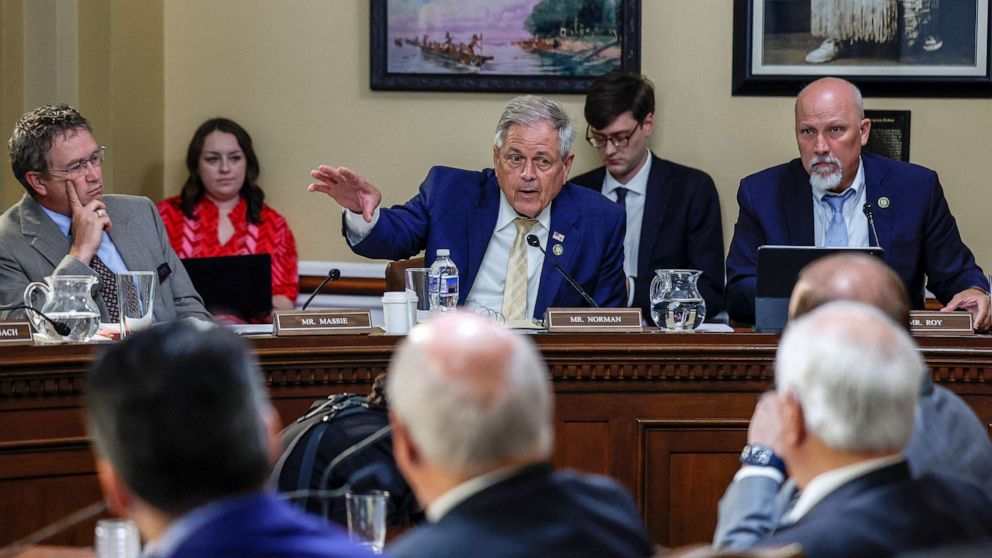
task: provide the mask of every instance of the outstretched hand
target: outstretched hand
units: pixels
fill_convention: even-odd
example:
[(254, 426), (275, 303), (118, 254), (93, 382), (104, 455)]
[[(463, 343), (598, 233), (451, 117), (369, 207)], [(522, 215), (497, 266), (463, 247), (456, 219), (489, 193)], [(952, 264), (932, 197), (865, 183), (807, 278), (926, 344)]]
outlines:
[(323, 192), (330, 196), (342, 207), (355, 213), (361, 213), (366, 222), (371, 222), (374, 211), (381, 202), (381, 192), (363, 178), (346, 167), (333, 167), (321, 164), (319, 167), (311, 171), (311, 175), (317, 182), (312, 183), (307, 187), (310, 192)]
[(94, 199), (84, 205), (78, 197), (74, 181), (66, 181), (66, 190), (71, 219), (70, 230), (72, 238), (72, 244), (70, 248), (70, 254), (88, 266), (101, 244), (103, 231), (111, 231), (112, 223), (103, 201), (99, 199)]
[(989, 296), (982, 290), (978, 288), (968, 288), (956, 294), (941, 311), (947, 312), (960, 309), (964, 309), (971, 313), (973, 317), (973, 324), (975, 331), (987, 331), (992, 323), (992, 316), (990, 316), (990, 303)]

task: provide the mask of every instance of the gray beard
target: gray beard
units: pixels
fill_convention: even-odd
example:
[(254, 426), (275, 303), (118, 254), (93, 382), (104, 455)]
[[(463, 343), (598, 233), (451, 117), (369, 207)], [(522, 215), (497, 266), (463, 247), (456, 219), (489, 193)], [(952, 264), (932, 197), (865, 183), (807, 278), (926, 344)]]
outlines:
[(810, 174), (809, 182), (811, 186), (816, 199), (820, 199), (829, 191), (836, 189), (841, 183), (843, 176), (842, 170), (838, 172), (827, 174), (814, 173)]

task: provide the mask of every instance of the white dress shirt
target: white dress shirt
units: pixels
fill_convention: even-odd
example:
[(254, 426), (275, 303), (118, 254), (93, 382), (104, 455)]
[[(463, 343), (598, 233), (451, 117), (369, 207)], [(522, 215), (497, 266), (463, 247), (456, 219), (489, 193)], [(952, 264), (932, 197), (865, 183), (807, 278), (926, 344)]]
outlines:
[[(107, 232), (103, 230), (101, 243), (96, 254), (113, 273), (121, 273), (129, 271), (113, 241)], [(71, 217), (56, 212), (42, 206), (42, 208), (45, 212), (54, 222), (64, 235), (72, 241), (70, 234), (71, 226)]]
[[(844, 219), (847, 227), (849, 247), (869, 247), (869, 226), (863, 211), (863, 206), (866, 200), (866, 191), (863, 164), (859, 158), (859, 165), (857, 173), (849, 189), (854, 190), (855, 194), (845, 202), (843, 209)], [(814, 236), (815, 246), (820, 247), (826, 246), (826, 233), (833, 216), (833, 211), (830, 207), (822, 198), (826, 192), (813, 189)], [(877, 239), (872, 238), (872, 245), (877, 244)]]
[(872, 472), (905, 460), (905, 455), (900, 454), (867, 460), (826, 472), (816, 476), (802, 489), (794, 507), (783, 518), (784, 523), (789, 524), (797, 522), (822, 500), (844, 485), (856, 479)]
[(486, 489), (510, 477), (521, 470), (524, 466), (512, 466), (495, 470), (476, 477), (462, 483), (450, 489), (439, 497), (426, 508), (425, 513), (427, 520), (432, 523), (436, 523), (459, 504)]
[[(501, 313), (508, 261), (517, 230), (513, 222), (519, 215), (500, 191), (499, 200), (499, 211), (496, 224), (472, 288), (465, 300), (465, 306), (473, 309), (484, 308)], [(527, 247), (527, 309), (525, 315), (528, 319), (533, 316), (543, 265), (544, 255), (539, 249)], [(352, 246), (365, 238), (378, 222), (380, 211), (377, 207), (371, 223), (366, 223), (362, 215), (344, 209), (347, 240)], [(550, 225), (550, 203), (537, 217), (537, 221), (529, 233), (537, 236), (542, 246), (547, 250)]]
[(620, 182), (608, 172), (605, 173), (604, 182), (600, 192), (610, 200), (616, 202), (618, 198), (616, 190), (621, 187), (628, 189), (625, 200), (626, 216), (626, 232), (624, 240), (624, 271), (628, 279), (628, 306), (632, 303), (634, 295), (634, 280), (638, 274), (639, 243), (644, 216), (644, 212), (648, 182), (653, 156), (649, 149), (645, 162), (633, 177), (625, 183)]

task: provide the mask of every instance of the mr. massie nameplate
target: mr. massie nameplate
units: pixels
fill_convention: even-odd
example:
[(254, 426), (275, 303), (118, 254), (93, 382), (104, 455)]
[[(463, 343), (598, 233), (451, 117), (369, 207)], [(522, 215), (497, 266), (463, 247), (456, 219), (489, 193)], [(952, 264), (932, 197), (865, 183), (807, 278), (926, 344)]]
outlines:
[(642, 332), (641, 312), (640, 308), (614, 308), (604, 309), (582, 308), (549, 308), (546, 312), (545, 319), (549, 332)]
[(358, 334), (368, 334), (373, 331), (370, 314), (367, 309), (328, 309), (317, 311), (281, 311), (273, 313), (273, 331), (275, 336), (300, 336), (323, 335)]

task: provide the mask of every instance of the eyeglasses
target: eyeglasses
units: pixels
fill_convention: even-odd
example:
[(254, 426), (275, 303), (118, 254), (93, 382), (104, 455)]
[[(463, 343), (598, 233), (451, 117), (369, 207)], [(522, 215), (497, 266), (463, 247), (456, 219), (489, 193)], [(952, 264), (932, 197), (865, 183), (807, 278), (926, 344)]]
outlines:
[(633, 129), (622, 133), (606, 136), (593, 132), (591, 127), (587, 126), (586, 141), (593, 147), (597, 149), (604, 148), (609, 141), (615, 148), (620, 148), (628, 146), (631, 137), (643, 123), (638, 122)]
[(98, 148), (90, 157), (76, 161), (62, 169), (49, 169), (50, 172), (57, 172), (69, 174), (77, 174), (85, 171), (87, 167), (94, 168), (98, 168), (102, 166), (102, 162), (105, 160), (107, 147), (103, 146), (99, 146)]
[[(529, 159), (518, 153), (509, 153), (501, 157), (501, 158), (507, 166), (513, 169), (518, 169), (523, 168)], [(559, 161), (542, 156), (538, 156), (531, 160), (538, 171), (543, 172), (547, 172), (553, 168)]]

